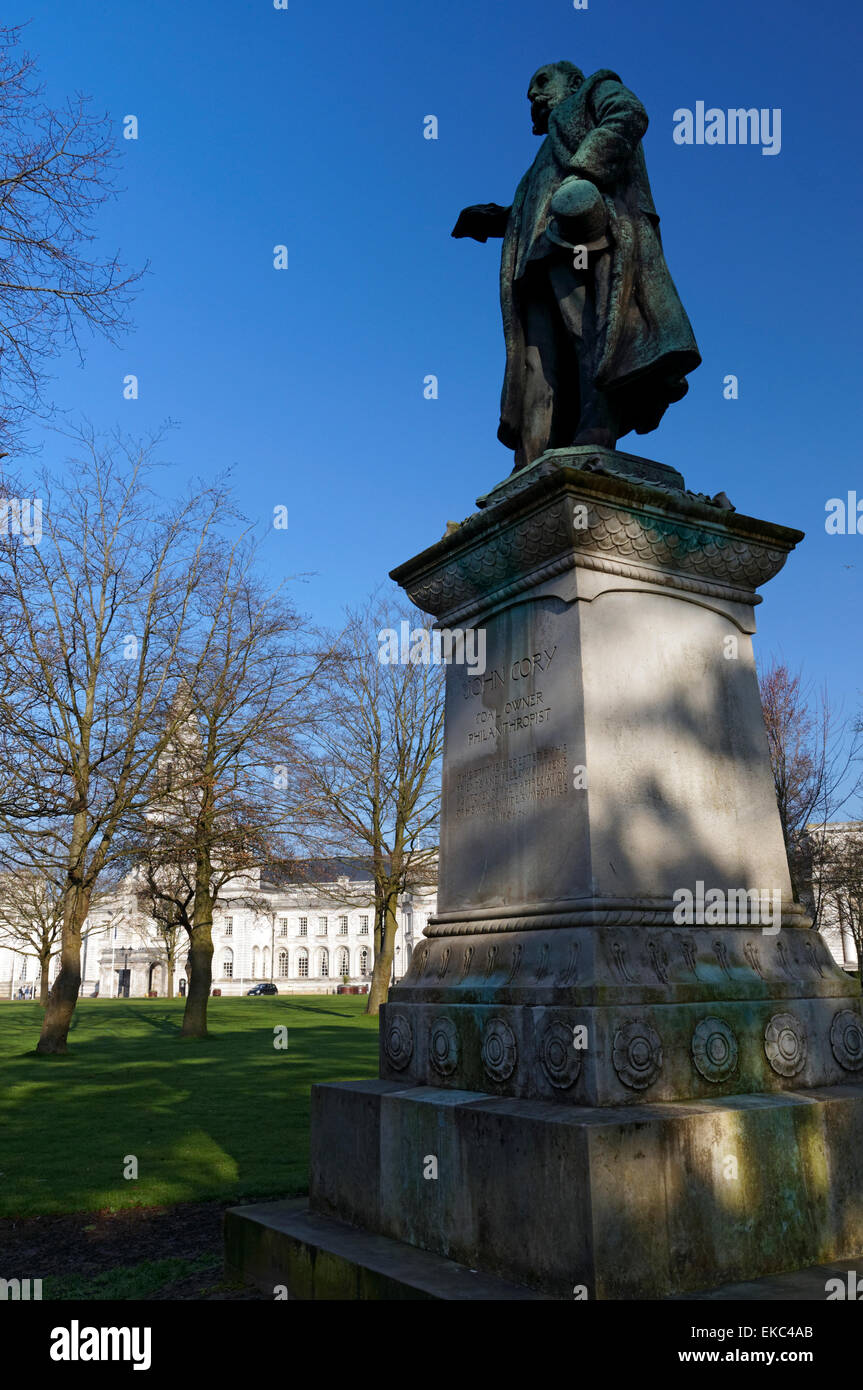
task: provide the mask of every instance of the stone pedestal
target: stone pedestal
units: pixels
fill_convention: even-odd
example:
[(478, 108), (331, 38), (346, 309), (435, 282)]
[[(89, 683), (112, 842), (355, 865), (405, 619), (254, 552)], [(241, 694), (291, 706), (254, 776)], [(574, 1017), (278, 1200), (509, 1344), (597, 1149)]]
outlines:
[[(609, 450), (559, 450), (483, 499), (484, 510), (395, 574), (413, 599), (449, 630), (470, 625), (486, 632), (486, 670), (452, 666), (448, 673), (438, 914), (405, 979), (390, 994), (381, 1031), (381, 1076), (403, 1082), (584, 1105), (615, 1106), (840, 1083), (863, 1068), (863, 1036), (857, 992), (792, 898), (751, 647), (757, 586), (776, 574), (801, 533), (754, 520), (684, 491), (679, 474)], [(681, 922), (686, 891), (692, 894), (692, 923)]]
[(381, 1024), (381, 1082), (315, 1088), (311, 1205), (315, 1212), (554, 1297), (655, 1297), (855, 1254), (863, 1248), (863, 1028), (859, 987), (838, 967), (792, 896), (773, 786), (751, 642), (758, 587), (776, 574), (801, 534), (737, 514), (726, 501), (689, 494), (677, 472), (632, 456), (588, 447), (552, 452), (481, 499), (478, 513), (393, 574), (415, 602), (449, 631), (473, 628), (485, 633), (486, 668), (448, 667), (438, 911), (405, 979), (390, 993)]

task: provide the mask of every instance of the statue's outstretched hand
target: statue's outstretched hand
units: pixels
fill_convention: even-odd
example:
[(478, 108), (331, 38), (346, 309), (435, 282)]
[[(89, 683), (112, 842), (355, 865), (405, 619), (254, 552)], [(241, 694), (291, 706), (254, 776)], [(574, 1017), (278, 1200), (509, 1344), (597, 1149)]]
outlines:
[(494, 203), (471, 206), (461, 211), (451, 235), (456, 238), (470, 237), (480, 242), (486, 242), (489, 237), (503, 236), (510, 209)]

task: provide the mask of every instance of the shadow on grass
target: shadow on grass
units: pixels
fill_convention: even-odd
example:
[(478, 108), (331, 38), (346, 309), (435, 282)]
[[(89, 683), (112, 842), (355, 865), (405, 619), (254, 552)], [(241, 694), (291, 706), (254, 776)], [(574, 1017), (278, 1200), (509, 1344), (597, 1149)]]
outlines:
[(176, 1023), (163, 1016), (161, 1018), (152, 1016), (149, 1012), (141, 1012), (140, 1021), (155, 1030), (173, 1037), (181, 1037), (182, 1019)]
[[(183, 1004), (119, 1001), (79, 1005), (79, 1026), (74, 1050), (60, 1057), (21, 1050), (19, 1039), (32, 1020), (2, 1012), (3, 1027), (0, 1031), (0, 1128), (3, 1152), (0, 1215), (106, 1209), (215, 1198), (229, 1202), (301, 1192), (307, 1185), (311, 1085), (377, 1074), (377, 1020), (356, 1009), (290, 1002), (284, 999), (211, 1001), (211, 1035), (206, 1039), (183, 1038), (178, 1029)], [(288, 1025), (288, 1049), (275, 1048), (276, 1030)], [(129, 1156), (137, 1159), (137, 1179), (125, 1179)], [(62, 1074), (32, 1062), (63, 1061)]]
[(44, 1053), (38, 1052), (35, 1048), (30, 1050), (16, 1055), (21, 1058), (34, 1058), (40, 1061), (68, 1061), (73, 1059), (75, 1055), (73, 1049), (64, 1053)]
[[(329, 1010), (314, 1006), (298, 1003), (291, 1000), (285, 1000), (285, 1004), (292, 1009), (327, 1015), (354, 1019), (358, 1015), (354, 1012), (345, 1012), (334, 1009)], [(366, 1017), (364, 1011), (360, 1016)]]

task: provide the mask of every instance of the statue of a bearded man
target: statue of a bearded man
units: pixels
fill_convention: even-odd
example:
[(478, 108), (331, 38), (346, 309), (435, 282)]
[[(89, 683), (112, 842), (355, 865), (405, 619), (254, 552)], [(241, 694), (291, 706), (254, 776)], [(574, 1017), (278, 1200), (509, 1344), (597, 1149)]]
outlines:
[(686, 375), (701, 363), (693, 332), (665, 262), (641, 141), (649, 121), (644, 107), (613, 71), (601, 70), (588, 77), (566, 61), (540, 67), (528, 87), (534, 134), (546, 136), (533, 163), (519, 185), (512, 206), (476, 205), (462, 210), (452, 235), (484, 241), (502, 235), (501, 299), (507, 355), (498, 438), (515, 452), (515, 469), (529, 465), (547, 449), (586, 443), (614, 448), (618, 439), (632, 430), (643, 434), (657, 427), (668, 405), (686, 395)]

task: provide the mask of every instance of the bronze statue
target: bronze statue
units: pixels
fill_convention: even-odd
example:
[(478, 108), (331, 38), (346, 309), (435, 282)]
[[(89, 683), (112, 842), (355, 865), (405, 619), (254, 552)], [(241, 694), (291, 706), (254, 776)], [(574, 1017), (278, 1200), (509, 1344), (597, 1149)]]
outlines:
[(681, 399), (689, 388), (685, 378), (701, 361), (693, 333), (665, 262), (641, 142), (649, 121), (644, 107), (613, 71), (601, 70), (587, 78), (574, 64), (565, 61), (540, 67), (528, 89), (534, 133), (545, 137), (535, 160), (520, 183), (512, 206), (476, 205), (463, 210), (451, 235), (482, 240), (502, 235), (501, 299), (507, 355), (498, 438), (515, 452), (515, 469), (528, 465), (548, 449), (588, 443), (614, 448), (618, 439), (630, 431), (646, 433), (657, 427), (669, 403)]

